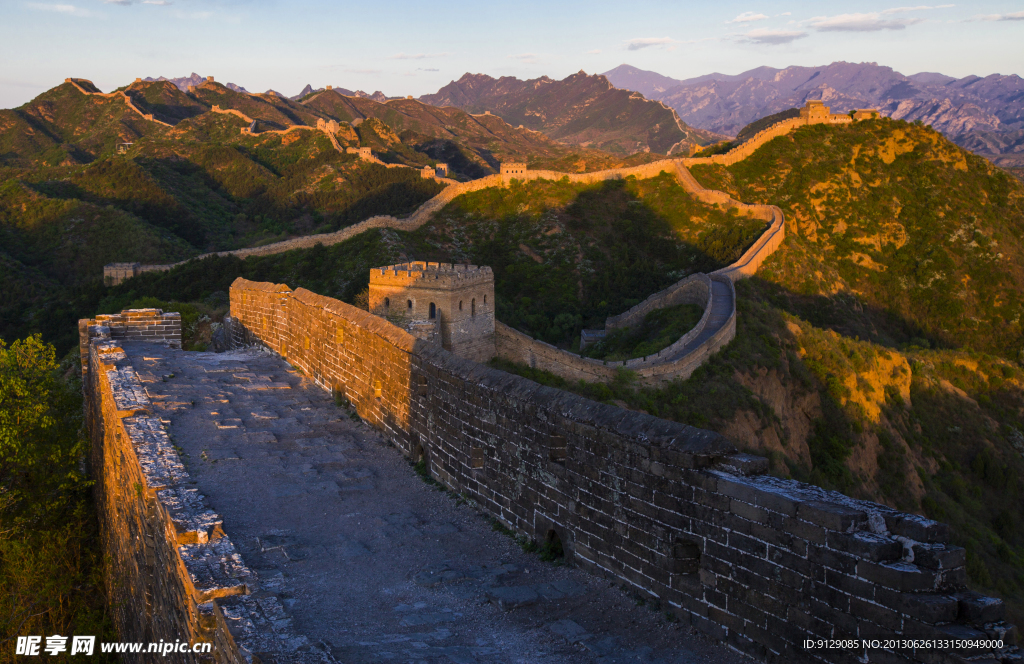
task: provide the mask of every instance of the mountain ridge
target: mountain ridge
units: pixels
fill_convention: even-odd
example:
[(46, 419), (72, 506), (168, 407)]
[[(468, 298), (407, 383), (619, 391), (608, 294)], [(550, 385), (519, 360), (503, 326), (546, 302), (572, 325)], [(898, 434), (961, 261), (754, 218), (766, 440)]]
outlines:
[(858, 107), (877, 108), (885, 116), (930, 124), (960, 145), (984, 148), (985, 155), (1024, 155), (1015, 132), (1024, 129), (1024, 80), (1015, 74), (956, 78), (933, 72), (922, 72), (908, 76), (876, 63), (834, 62), (822, 67), (793, 66), (784, 68), (759, 67), (736, 75), (710, 74), (685, 80), (675, 79), (624, 64), (604, 73), (614, 85), (635, 90), (672, 107), (687, 124), (709, 130), (734, 135), (741, 127), (764, 116), (801, 105), (809, 99), (820, 99), (840, 113)]
[[(688, 126), (672, 109), (658, 101), (646, 99), (643, 95), (615, 87), (605, 76), (585, 74), (582, 70), (559, 81), (546, 76), (528, 80), (507, 76), (496, 79), (488, 75), (466, 73), (459, 80), (451, 82), (434, 94), (421, 96), (419, 100), (437, 106), (455, 106), (475, 114), (492, 112), (512, 124), (543, 133), (565, 144), (592, 147), (619, 154), (630, 154), (649, 151), (665, 154), (687, 152), (691, 146), (713, 143), (723, 137)], [(621, 122), (623, 113), (629, 113), (629, 122)]]

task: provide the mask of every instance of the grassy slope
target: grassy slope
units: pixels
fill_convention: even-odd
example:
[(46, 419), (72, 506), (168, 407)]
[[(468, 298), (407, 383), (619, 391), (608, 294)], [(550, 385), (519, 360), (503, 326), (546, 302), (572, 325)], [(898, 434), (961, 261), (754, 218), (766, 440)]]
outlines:
[(419, 259), (478, 263), (492, 266), (496, 276), (497, 318), (540, 339), (567, 346), (573, 343), (581, 327), (602, 327), (605, 316), (617, 314), (689, 273), (716, 269), (734, 260), (763, 231), (764, 223), (726, 214), (692, 200), (669, 175), (647, 180), (610, 181), (599, 185), (576, 185), (566, 182), (537, 181), (478, 192), (457, 198), (430, 224), (407, 237), (404, 254)]
[[(723, 188), (746, 202), (774, 202), (783, 208), (791, 229), (796, 229), (795, 242), (776, 267), (761, 276), (792, 291), (791, 306), (808, 320), (890, 345), (921, 338), (938, 347), (967, 347), (1016, 358), (1024, 343), (1019, 319), (1024, 309), (1024, 248), (1020, 237), (1024, 221), (1024, 191), (1013, 178), (954, 145), (929, 128), (886, 120), (862, 122), (845, 130), (822, 126), (808, 127), (776, 140), (752, 157), (732, 167), (697, 167), (693, 173), (708, 186)], [(846, 312), (852, 294), (862, 310), (855, 317)]]

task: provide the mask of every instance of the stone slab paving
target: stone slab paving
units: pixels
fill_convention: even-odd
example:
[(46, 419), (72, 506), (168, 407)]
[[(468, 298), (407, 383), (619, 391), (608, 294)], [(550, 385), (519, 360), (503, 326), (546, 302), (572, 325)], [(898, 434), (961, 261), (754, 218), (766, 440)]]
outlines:
[(732, 292), (727, 284), (712, 279), (712, 310), (704, 330), (681, 348), (673, 355), (662, 360), (665, 363), (682, 359), (699, 348), (710, 338), (720, 330), (728, 321), (735, 307)]
[(131, 342), (123, 344), (150, 397), (156, 415), (163, 419), (199, 491), (223, 518), (225, 528), (245, 560), (260, 575), (256, 599), (275, 594), (288, 611), (294, 630), (316, 643), (323, 643), (340, 663), (588, 663), (731, 664), (751, 660), (679, 625), (612, 582), (564, 565), (542, 562), (536, 554), (525, 553), (510, 536), (494, 530), (484, 513), (425, 482), (395, 448), (277, 356), (250, 350), (216, 354), (177, 351), (150, 344)]

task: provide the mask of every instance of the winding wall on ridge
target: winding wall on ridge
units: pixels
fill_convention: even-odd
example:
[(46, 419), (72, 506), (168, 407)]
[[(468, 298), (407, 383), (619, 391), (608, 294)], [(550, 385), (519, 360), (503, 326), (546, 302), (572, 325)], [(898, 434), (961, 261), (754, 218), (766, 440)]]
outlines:
[[(689, 194), (707, 204), (736, 209), (742, 214), (770, 222), (767, 231), (734, 263), (711, 274), (706, 299), (692, 301), (705, 307), (705, 312), (696, 327), (667, 348), (646, 357), (610, 362), (586, 358), (532, 338), (497, 321), (495, 335), (497, 356), (554, 373), (566, 379), (607, 382), (615, 378), (622, 369), (633, 371), (642, 384), (656, 385), (687, 378), (714, 353), (734, 338), (736, 331), (735, 280), (753, 275), (764, 260), (780, 246), (785, 235), (785, 221), (781, 209), (776, 206), (747, 204), (736, 200), (724, 192), (703, 188), (686, 167), (698, 163), (732, 163), (744, 158), (766, 142), (805, 123), (801, 119), (784, 121), (759, 132), (748, 141), (725, 155), (715, 155), (709, 158), (667, 159), (637, 166), (577, 174), (538, 170), (508, 175), (494, 175), (465, 183), (450, 184), (405, 220), (386, 215), (373, 217), (333, 233), (301, 237), (260, 247), (206, 254), (198, 257), (271, 255), (289, 250), (311, 248), (317, 244), (331, 245), (343, 241), (372, 228), (389, 228), (408, 231), (417, 229), (458, 195), (494, 186), (505, 186), (513, 180), (560, 180), (588, 184), (630, 177), (651, 178), (666, 172), (671, 173)], [(668, 305), (676, 294), (690, 289), (688, 276), (638, 305), (646, 311)], [(166, 266), (135, 266), (128, 264), (105, 265), (105, 277), (116, 283), (119, 275), (155, 270), (167, 270), (186, 261)], [(606, 328), (637, 317), (632, 311), (606, 320)]]

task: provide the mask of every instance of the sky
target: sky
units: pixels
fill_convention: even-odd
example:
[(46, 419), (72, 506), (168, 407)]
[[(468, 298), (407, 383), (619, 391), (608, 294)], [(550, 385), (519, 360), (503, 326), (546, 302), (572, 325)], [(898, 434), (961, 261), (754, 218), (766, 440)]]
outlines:
[(233, 82), (257, 93), (271, 88), (290, 96), (298, 93), (307, 83), (382, 92), (389, 96), (430, 94), (467, 72), (523, 78), (550, 77), (560, 79), (579, 71), (602, 73), (624, 63), (679, 79), (715, 72), (734, 74), (760, 66), (821, 66), (835, 61), (876, 62), (907, 75), (927, 70), (954, 76), (1024, 73), (1024, 0), (902, 6), (894, 2), (798, 2), (631, 0), (624, 2), (529, 0), (496, 2), (452, 0), (435, 1), (207, 0), (0, 0), (0, 108), (17, 107), (69, 77), (88, 78), (106, 92), (139, 77), (213, 75), (219, 82)]

